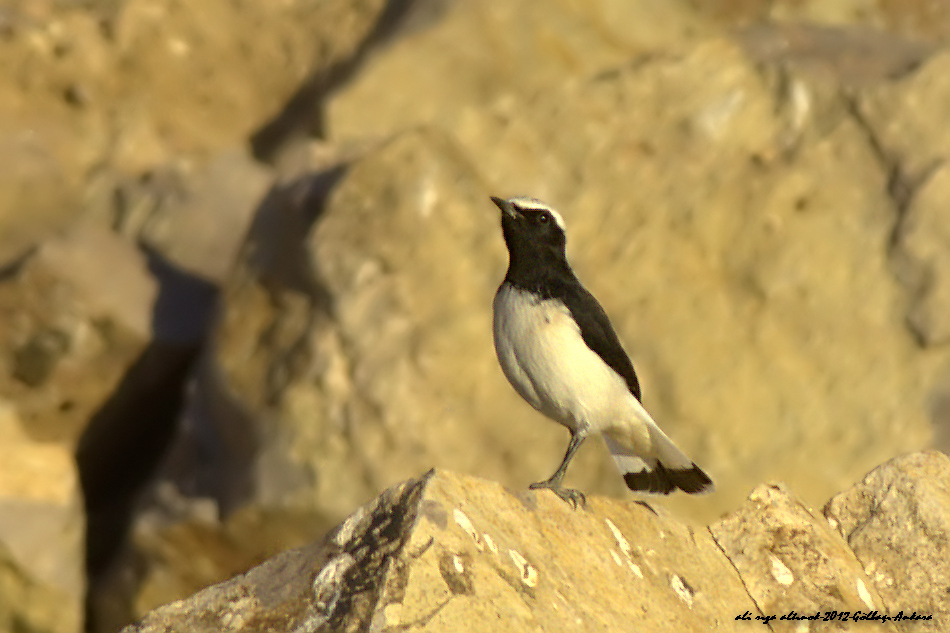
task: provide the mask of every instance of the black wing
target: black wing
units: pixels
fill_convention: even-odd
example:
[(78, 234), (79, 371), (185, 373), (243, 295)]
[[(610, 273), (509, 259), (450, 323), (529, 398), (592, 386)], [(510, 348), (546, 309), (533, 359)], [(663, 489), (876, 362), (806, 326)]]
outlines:
[(599, 302), (575, 279), (555, 282), (552, 295), (565, 303), (574, 319), (579, 326), (583, 340), (602, 360), (623, 378), (632, 394), (640, 401), (641, 395), (639, 383), (633, 366), (622, 346), (605, 312)]

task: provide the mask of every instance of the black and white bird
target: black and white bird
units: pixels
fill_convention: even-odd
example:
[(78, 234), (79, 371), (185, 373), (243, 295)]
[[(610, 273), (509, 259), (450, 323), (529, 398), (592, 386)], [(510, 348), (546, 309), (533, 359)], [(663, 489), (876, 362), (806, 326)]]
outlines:
[(514, 389), (537, 411), (568, 428), (572, 436), (561, 464), (549, 479), (530, 485), (532, 489), (547, 488), (575, 505), (585, 497), (581, 492), (561, 487), (570, 460), (588, 435), (601, 433), (629, 489), (639, 492), (668, 494), (677, 489), (693, 494), (713, 491), (713, 481), (662, 432), (641, 404), (641, 393), (635, 371), (602, 307), (578, 280), (567, 261), (565, 226), (560, 213), (536, 199), (521, 197), (506, 199), (491, 197), (501, 211), (501, 224), (509, 255), (509, 268), (493, 302), (494, 345), (502, 370)]

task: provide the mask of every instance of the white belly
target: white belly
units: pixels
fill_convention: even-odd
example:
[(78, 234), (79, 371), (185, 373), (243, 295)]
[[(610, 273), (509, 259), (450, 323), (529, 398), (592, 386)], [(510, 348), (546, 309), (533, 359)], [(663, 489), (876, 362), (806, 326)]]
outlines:
[(633, 397), (623, 379), (586, 345), (568, 309), (558, 301), (541, 299), (504, 283), (494, 298), (494, 341), (497, 355), (504, 374), (517, 392), (538, 411), (573, 430), (584, 429), (597, 432), (630, 420)]

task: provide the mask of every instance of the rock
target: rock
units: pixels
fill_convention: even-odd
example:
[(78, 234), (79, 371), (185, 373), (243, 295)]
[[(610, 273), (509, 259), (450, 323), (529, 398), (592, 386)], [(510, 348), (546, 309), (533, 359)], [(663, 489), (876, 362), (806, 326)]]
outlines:
[(144, 246), (149, 252), (160, 256), (166, 265), (215, 285), (221, 285), (234, 263), (236, 254), (255, 212), (274, 180), (271, 171), (255, 162), (243, 150), (231, 149), (218, 153), (207, 161), (185, 160), (157, 167), (143, 176), (130, 178), (114, 171), (100, 176), (94, 202), (90, 203), (90, 213), (100, 221), (111, 225), (119, 234)]
[(70, 231), (53, 237), (45, 242), (38, 251), (37, 264), (56, 273), (64, 284), (68, 284), (78, 296), (77, 302), (87, 309), (91, 319), (111, 318), (119, 326), (128, 330), (144, 340), (149, 337), (152, 327), (151, 311), (157, 295), (156, 284), (151, 278), (144, 258), (135, 247), (109, 231), (93, 225), (81, 224)]
[(440, 631), (581, 630), (669, 630), (670, 626), (682, 631), (745, 630), (747, 623), (734, 621), (736, 613), (758, 613), (731, 565), (705, 530), (695, 530), (648, 506), (593, 498), (587, 510), (576, 511), (548, 492), (512, 494), (496, 484), (447, 472), (437, 472), (392, 488), (355, 513), (327, 537), (320, 548), (311, 546), (283, 554), (242, 576), (151, 613), (126, 632), (240, 630), (349, 631), (418, 626)]
[(204, 158), (243, 141), (265, 120), (276, 113), (304, 77), (348, 59), (373, 27), (386, 2), (379, 0), (308, 2), (304, 0), (238, 7), (227, 0), (210, 0), (199, 7), (182, 7), (168, 0), (132, 0), (101, 3), (26, 2), (0, 8), (0, 163), (6, 167), (0, 172), (0, 268), (41, 240), (48, 232), (68, 226), (81, 210), (86, 177), (93, 171), (110, 167), (126, 175), (138, 175), (184, 156)]
[(23, 432), (20, 421), (7, 401), (0, 399), (0, 630), (30, 633), (76, 633), (81, 630), (85, 589), (84, 570), (84, 522), (81, 496), (75, 464), (69, 449), (60, 444), (34, 441)]
[[(766, 484), (756, 487), (742, 507), (709, 528), (712, 536), (736, 568), (747, 591), (764, 614), (811, 616), (833, 612), (885, 612), (885, 606), (871, 581), (867, 578), (854, 554), (822, 518), (793, 497), (783, 485)], [(842, 624), (835, 618), (827, 622), (821, 617), (806, 621), (809, 631), (841, 630)], [(770, 623), (774, 631), (798, 631), (803, 620), (788, 620)], [(878, 630), (895, 631), (892, 626), (875, 622), (870, 625)]]
[[(720, 493), (699, 499), (680, 496), (659, 503), (705, 523), (739, 503), (755, 481), (787, 479), (806, 504), (819, 504), (876, 464), (902, 451), (921, 449), (932, 439), (930, 400), (946, 351), (921, 348), (907, 330), (908, 296), (894, 274), (891, 242), (901, 211), (891, 191), (893, 169), (862, 104), (926, 59), (931, 47), (860, 30), (800, 27), (764, 30), (774, 47), (741, 37), (709, 36), (706, 22), (672, 2), (665, 8), (675, 43), (661, 46), (640, 31), (621, 42), (597, 42), (582, 19), (577, 30), (542, 27), (550, 37), (465, 47), (474, 57), (454, 58), (452, 44), (497, 36), (509, 23), (532, 24), (530, 7), (450, 6), (444, 20), (389, 44), (329, 103), (328, 142), (295, 146), (304, 157), (282, 157), (296, 169), (312, 160), (322, 170), (279, 183), (262, 205), (224, 291), (222, 310), (186, 416), (194, 434), (172, 488), (203, 503), (212, 498), (225, 519), (210, 527), (186, 517), (153, 523), (142, 540), (143, 586), (163, 600), (176, 594), (173, 584), (190, 573), (165, 566), (164, 560), (189, 561), (194, 542), (223, 542), (230, 511), (266, 517), (289, 508), (331, 523), (393, 484), (435, 464), (485, 476), (520, 489), (549, 474), (564, 450), (565, 435), (524, 405), (501, 378), (490, 341), (490, 300), (504, 272), (504, 250), (488, 194), (531, 193), (554, 203), (568, 219), (570, 255), (581, 278), (603, 302), (638, 368), (648, 410), (716, 480)], [(569, 483), (591, 493), (626, 494), (611, 462), (596, 443), (571, 467)], [(204, 567), (202, 582), (221, 577), (238, 566), (217, 558)], [(555, 5), (552, 16), (597, 15), (607, 4), (572, 10)], [(590, 37), (590, 60), (555, 53), (583, 49)], [(492, 79), (469, 81), (487, 64)], [(521, 59), (503, 74), (493, 64)], [(801, 468), (804, 454), (823, 468)], [(646, 3), (629, 3), (629, 12), (645, 11)], [(484, 17), (485, 28), (463, 18)]]
[(923, 345), (933, 346), (950, 341), (950, 319), (947, 311), (950, 306), (950, 260), (946, 255), (950, 234), (950, 224), (942, 211), (941, 200), (946, 193), (948, 178), (944, 160), (950, 146), (950, 136), (939, 121), (945, 100), (950, 97), (950, 87), (943, 78), (950, 64), (950, 54), (942, 50), (914, 73), (897, 82), (876, 87), (857, 98), (856, 107), (891, 173), (889, 191), (900, 214), (894, 235), (893, 256), (895, 271), (911, 296), (907, 321)]
[[(209, 363), (198, 379), (196, 396), (223, 443), (208, 454), (227, 456), (221, 478), (226, 488), (215, 493), (226, 508), (245, 502), (272, 504), (300, 503), (337, 517), (427, 464), (449, 465), (523, 485), (548, 475), (563, 452), (567, 434), (530, 413), (506, 384), (494, 358), (490, 330), (490, 300), (504, 273), (504, 249), (494, 212), (481, 206), (487, 194), (464, 158), (442, 134), (423, 130), (402, 135), (360, 158), (334, 177), (331, 196), (322, 207), (315, 192), (331, 184), (308, 178), (272, 200), (255, 222), (241, 264), (227, 286)], [(609, 473), (616, 491), (622, 484), (613, 467), (594, 451), (583, 451), (572, 473), (586, 488)], [(510, 424), (513, 415), (525, 417), (524, 423)], [(518, 447), (530, 444), (536, 448), (527, 454)]]
[(150, 613), (141, 624), (126, 627), (122, 631), (192, 631), (199, 633), (206, 631), (239, 630), (243, 627), (256, 631), (289, 630), (294, 620), (304, 611), (311, 581), (311, 570), (318, 569), (325, 556), (319, 546), (313, 545), (283, 553), (227, 583), (207, 588), (188, 601), (180, 600)]
[(325, 534), (335, 523), (306, 509), (245, 507), (234, 512), (225, 519), (219, 519), (218, 508), (211, 500), (186, 498), (163, 482), (147, 494), (145, 507), (132, 526), (126, 548), (108, 570), (97, 578), (93, 599), (91, 631), (115, 631), (142, 617), (151, 610), (243, 572), (290, 547), (310, 542), (315, 534)]
[[(569, 224), (571, 258), (580, 276), (604, 304), (639, 370), (648, 410), (720, 484), (717, 495), (659, 502), (703, 523), (736, 506), (755, 482), (781, 478), (812, 506), (885, 459), (932, 442), (931, 422), (946, 419), (948, 348), (944, 199), (946, 56), (940, 34), (944, 12), (917, 2), (698, 3), (618, 0), (490, 3), (384, 0), (273, 3), (15, 0), (0, 8), (0, 165), (0, 256), (0, 396), (13, 402), (29, 438), (80, 446), (94, 553), (93, 603), (110, 581), (126, 592), (89, 621), (103, 627), (228, 576), (335, 523), (386, 488), (435, 465), (489, 477), (519, 490), (550, 473), (564, 450), (566, 434), (526, 407), (503, 380), (491, 351), (489, 304), (504, 270), (504, 250), (488, 194), (533, 193), (560, 207)], [(180, 416), (184, 384), (195, 361), (198, 374), (179, 437), (132, 531), (129, 566), (109, 565)], [(590, 493), (627, 494), (606, 453), (594, 442), (572, 466), (569, 483)], [(45, 239), (81, 213), (147, 245), (145, 259), (112, 235)], [(821, 21), (824, 26), (777, 24), (732, 30), (743, 14)], [(210, 346), (201, 353), (222, 278), (225, 296)], [(274, 160), (272, 172), (232, 148), (249, 141), (256, 156)], [(237, 240), (260, 201), (248, 239), (230, 270)], [(908, 39), (866, 28), (890, 23)], [(274, 171), (283, 178), (262, 201)]]
[[(4, 34), (0, 39), (0, 162), (4, 167), (0, 172), (0, 268), (35, 245), (51, 232), (68, 226), (80, 207), (84, 176), (95, 164), (107, 145), (106, 119), (101, 112), (78, 109), (67, 103), (64, 94), (70, 84), (84, 82), (82, 76), (100, 65), (106, 48), (99, 28), (92, 16), (47, 5), (46, 10), (35, 11), (42, 3), (28, 3), (31, 7), (4, 7), (10, 13), (5, 25), (0, 15), (0, 29)], [(85, 70), (74, 74), (78, 66)]]
[(889, 613), (934, 614), (932, 622), (907, 622), (898, 628), (903, 631), (945, 631), (950, 624), (950, 554), (946, 537), (950, 530), (950, 459), (944, 454), (932, 451), (898, 457), (873, 470), (858, 484), (832, 498), (824, 508), (824, 513), (832, 527), (848, 542)]
[[(134, 173), (157, 164), (166, 163), (177, 153), (199, 154), (232, 146), (238, 139), (245, 139), (267, 118), (277, 113), (299, 83), (309, 74), (348, 58), (373, 26), (385, 3), (380, 0), (305, 2), (297, 0), (284, 3), (238, 7), (224, 0), (212, 0), (199, 7), (184, 7), (168, 1), (132, 0), (124, 3), (109, 24), (115, 43), (115, 57), (122, 62), (108, 88), (121, 108), (114, 124), (118, 133), (112, 161)], [(152, 154), (143, 153), (142, 145)]]
[[(835, 497), (825, 509), (828, 520), (803, 505), (782, 483), (757, 486), (744, 505), (707, 529), (691, 527), (660, 507), (590, 496), (586, 507), (576, 510), (547, 491), (510, 491), (495, 483), (440, 470), (393, 487), (343, 521), (321, 541), (279, 555), (244, 574), (151, 612), (124, 633), (183, 631), (377, 631), (414, 628), (440, 631), (589, 630), (687, 631), (742, 630), (766, 624), (771, 631), (878, 631), (945, 630), (950, 619), (945, 596), (947, 558), (940, 535), (946, 533), (948, 458), (929, 453), (905, 456), (874, 471), (861, 483)], [(915, 613), (924, 620), (906, 620)]]
[(134, 247), (108, 231), (91, 225), (82, 225), (48, 240), (12, 274), (0, 282), (0, 396), (14, 404), (29, 436), (47, 441), (61, 441), (68, 447), (74, 446), (90, 417), (103, 402), (144, 347), (151, 331), (152, 309), (157, 290), (143, 258)]
[[(950, 88), (943, 79), (950, 61), (950, 53), (941, 50), (913, 73), (895, 82), (879, 85), (856, 96), (856, 107), (892, 172), (891, 193), (902, 213), (910, 213), (918, 203), (917, 198), (929, 184), (930, 179), (937, 176), (950, 143), (950, 136), (939, 123), (941, 107), (950, 92)], [(896, 247), (898, 263), (905, 247), (898, 231)], [(908, 271), (898, 270), (906, 276)]]
[(385, 55), (376, 55), (350, 83), (327, 101), (327, 136), (337, 140), (358, 136), (384, 136), (413, 126), (439, 124), (451, 129), (465, 124), (464, 114), (509, 94), (527, 96), (544, 94), (550, 87), (562, 84), (567, 78), (587, 76), (625, 62), (630, 58), (686, 41), (708, 32), (709, 25), (682, 2), (599, 0), (579, 4), (567, 1), (548, 2), (542, 7), (527, 0), (520, 0), (498, 5), (491, 3), (452, 3), (443, 18), (429, 28), (403, 38), (389, 47)]
[(950, 168), (942, 165), (933, 169), (915, 191), (905, 210), (895, 241), (895, 256), (912, 293), (912, 301), (908, 314), (908, 323), (923, 344), (929, 346), (936, 346), (950, 342), (950, 219), (945, 212), (944, 202), (950, 194)]
[(936, 384), (932, 397), (929, 403), (929, 412), (934, 424), (934, 437), (933, 448), (946, 454), (950, 454), (950, 366), (942, 372)]
[(790, 23), (833, 25), (858, 25), (931, 42), (945, 42), (950, 34), (950, 11), (943, 3), (933, 3), (926, 0), (886, 0), (882, 2), (868, 3), (861, 0), (847, 0), (832, 2), (816, 0), (780, 0), (776, 1), (714, 0), (710, 2), (694, 2), (690, 4), (703, 15), (708, 16), (726, 26), (741, 24)]
[[(83, 223), (46, 241), (0, 284), (0, 399), (10, 402), (23, 422), (23, 432), (33, 440), (49, 443), (52, 454), (62, 453), (72, 469), (78, 464), (85, 505), (88, 533), (79, 533), (81, 572), (90, 572), (90, 593), (97, 597), (98, 585), (124, 538), (124, 531), (143, 484), (148, 481), (176, 429), (183, 396), (183, 386), (207, 327), (211, 303), (205, 299), (205, 330), (186, 336), (184, 321), (191, 332), (201, 320), (194, 318), (200, 302), (195, 283), (147, 258), (130, 243), (110, 231)], [(37, 486), (48, 485), (60, 474), (40, 471), (21, 475), (37, 479)], [(77, 592), (80, 610), (84, 600), (82, 587)]]
[[(568, 253), (579, 276), (604, 305), (640, 373), (646, 408), (720, 485), (718, 495), (671, 504), (708, 521), (739, 502), (753, 482), (776, 478), (789, 481), (808, 503), (816, 504), (893, 454), (925, 447), (933, 436), (926, 406), (943, 353), (923, 353), (906, 330), (907, 294), (893, 275), (889, 246), (899, 214), (888, 192), (890, 167), (881, 157), (864, 119), (841, 97), (839, 51), (830, 62), (816, 52), (805, 71), (787, 62), (801, 57), (796, 49), (763, 63), (749, 59), (747, 49), (724, 37), (703, 40), (534, 91), (512, 88), (479, 108), (446, 102), (431, 116), (422, 105), (417, 113), (386, 100), (386, 76), (371, 71), (335, 98), (329, 130), (338, 138), (357, 133), (357, 116), (388, 125), (415, 125), (427, 121), (451, 135), (483, 176), (485, 194), (531, 193), (555, 205), (568, 222)], [(402, 41), (399, 58), (429, 57), (430, 41), (421, 35)], [(800, 468), (804, 453), (828, 466), (820, 471)], [(401, 81), (436, 81), (425, 64), (417, 80), (401, 74)], [(414, 176), (402, 172), (392, 180), (405, 189)], [(866, 71), (862, 81), (885, 81), (880, 71)], [(478, 306), (489, 324), (488, 299)], [(608, 479), (614, 476), (606, 465), (597, 467)], [(505, 397), (503, 384), (490, 400)], [(782, 420), (774, 429), (762, 420)], [(525, 425), (534, 414), (524, 409)], [(824, 62), (830, 71), (814, 72)], [(390, 204), (380, 196), (378, 209)]]
[(932, 44), (898, 36), (893, 33), (872, 28), (841, 25), (825, 26), (808, 23), (755, 23), (737, 32), (738, 38), (752, 58), (768, 64), (778, 64), (802, 72), (833, 76), (837, 86), (847, 89), (872, 86), (911, 73), (936, 51), (936, 47)]

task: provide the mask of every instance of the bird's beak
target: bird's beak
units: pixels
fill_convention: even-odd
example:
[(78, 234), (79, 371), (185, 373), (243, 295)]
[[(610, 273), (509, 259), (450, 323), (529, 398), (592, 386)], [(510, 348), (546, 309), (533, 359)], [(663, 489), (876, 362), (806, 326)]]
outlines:
[(514, 218), (518, 217), (517, 211), (512, 203), (502, 198), (491, 196), (492, 201), (502, 212), (504, 214), (510, 217)]

